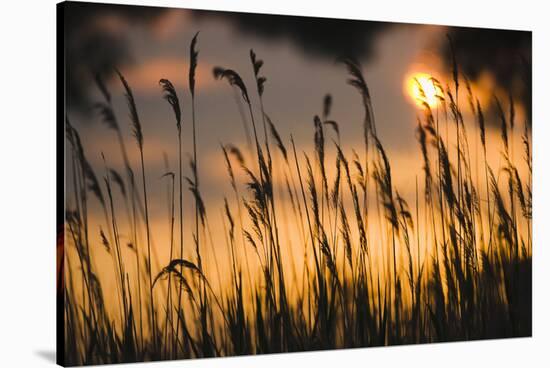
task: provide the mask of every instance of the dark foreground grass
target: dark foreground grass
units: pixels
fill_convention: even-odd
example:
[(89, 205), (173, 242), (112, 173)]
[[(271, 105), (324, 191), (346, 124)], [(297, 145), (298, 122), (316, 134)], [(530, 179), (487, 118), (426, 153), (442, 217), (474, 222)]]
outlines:
[[(88, 161), (78, 132), (67, 119), (66, 129), (69, 151), (66, 158), (73, 192), (66, 195), (71, 205), (66, 214), (66, 253), (76, 255), (64, 259), (64, 283), (58, 284), (64, 294), (65, 356), (66, 365), (111, 363), (316, 350), (526, 336), (531, 336), (531, 134), (529, 121), (518, 127), (512, 100), (504, 104), (495, 96), (496, 115), (484, 114), (466, 79), (460, 76), (458, 63), (454, 62), (449, 86), (433, 79), (440, 103), (435, 111), (425, 102), (417, 128), (418, 156), (423, 162), (423, 172), (415, 174), (415, 202), (411, 207), (393, 184), (391, 164), (377, 130), (370, 92), (359, 65), (351, 60), (340, 60), (349, 73), (348, 83), (358, 90), (364, 110), (362, 119), (363, 147), (347, 156), (340, 140), (340, 125), (330, 118), (332, 97), (326, 96), (322, 113), (313, 118), (314, 151), (300, 152), (292, 137), (283, 140), (271, 118), (265, 114), (263, 94), (267, 79), (261, 74), (263, 63), (251, 49), (250, 56), (262, 116), (255, 116), (248, 88), (236, 71), (217, 66), (213, 71), (216, 78), (226, 82), (240, 94), (247, 108), (253, 135), (252, 162), (249, 166), (239, 148), (228, 143), (221, 146), (232, 191), (226, 194), (224, 212), (229, 282), (216, 288), (206, 268), (203, 257), (207, 251), (208, 217), (199, 184), (200, 169), (196, 146), (200, 138), (200, 122), (195, 121), (195, 69), (198, 63), (197, 34), (190, 45), (191, 66), (189, 72), (193, 136), (190, 177), (184, 177), (181, 132), (183, 106), (171, 81), (160, 79), (161, 91), (175, 115), (178, 150), (178, 170), (168, 174), (171, 221), (170, 262), (153, 274), (147, 187), (147, 137), (143, 136), (137, 105), (129, 83), (119, 74), (127, 99), (133, 133), (141, 158), (135, 176), (124, 145), (122, 130), (113, 111), (110, 94), (98, 77), (98, 84), (104, 100), (97, 105), (105, 123), (117, 135), (124, 164), (123, 175), (108, 167), (109, 157), (105, 157), (104, 183), (98, 179)], [(90, 248), (103, 247), (111, 256), (116, 281), (115, 313), (108, 311)], [(301, 251), (307, 255), (299, 269), (285, 248), (281, 218), (296, 225)], [(490, 167), (487, 158), (487, 125), (495, 116), (500, 130), (501, 167)], [(193, 244), (183, 244), (183, 207), (194, 205)], [(97, 200), (104, 211), (105, 229), (89, 228), (88, 204)], [(120, 225), (122, 217), (130, 226), (132, 258), (123, 257)], [(510, 139), (522, 128), (523, 152), (514, 152)], [(461, 105), (466, 105), (474, 120), (465, 121)], [(101, 245), (90, 241), (91, 232), (101, 234)], [(459, 103), (459, 92), (466, 87), (468, 99)], [(521, 160), (528, 169), (522, 177), (517, 166)], [(239, 184), (236, 171), (242, 171), (247, 179)], [(119, 189), (122, 197), (113, 197), (113, 184)], [(283, 216), (280, 201), (290, 203)], [(476, 142), (470, 142), (468, 132), (475, 131)], [(184, 185), (191, 194), (184, 203)], [(129, 267), (138, 270), (130, 278)]]

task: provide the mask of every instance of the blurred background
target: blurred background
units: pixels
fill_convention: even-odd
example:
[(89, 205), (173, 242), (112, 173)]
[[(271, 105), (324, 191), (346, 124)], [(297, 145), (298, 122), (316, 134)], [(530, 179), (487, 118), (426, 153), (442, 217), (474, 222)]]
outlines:
[[(103, 78), (113, 98), (113, 106), (123, 132), (131, 163), (136, 171), (139, 163), (139, 152), (131, 133), (129, 116), (121, 84), (114, 70), (120, 70), (133, 90), (144, 134), (144, 151), (155, 254), (153, 273), (168, 261), (170, 221), (169, 200), (170, 183), (161, 175), (177, 168), (177, 142), (176, 125), (171, 108), (163, 99), (158, 81), (162, 78), (170, 79), (176, 88), (183, 111), (183, 149), (187, 158), (192, 151), (190, 95), (188, 87), (189, 45), (194, 34), (198, 32), (199, 61), (197, 70), (196, 107), (200, 188), (211, 221), (213, 254), (223, 254), (223, 200), (231, 191), (220, 144), (233, 144), (241, 148), (251, 164), (249, 121), (240, 96), (225, 83), (213, 79), (212, 68), (218, 66), (233, 69), (240, 73), (249, 90), (257, 119), (261, 117), (249, 55), (250, 48), (265, 62), (261, 73), (267, 77), (264, 96), (265, 111), (276, 125), (286, 144), (292, 133), (299, 151), (313, 152), (313, 115), (321, 115), (325, 94), (332, 95), (331, 119), (338, 122), (344, 151), (350, 153), (361, 148), (363, 111), (359, 95), (347, 82), (347, 71), (335, 61), (341, 57), (352, 57), (360, 62), (371, 92), (378, 132), (392, 165), (395, 186), (409, 203), (414, 203), (415, 178), (421, 181), (422, 162), (416, 135), (417, 117), (422, 116), (414, 81), (434, 77), (446, 85), (452, 82), (448, 37), (452, 38), (461, 74), (471, 81), (472, 90), (487, 113), (488, 137), (498, 136), (497, 120), (494, 116), (494, 95), (507, 102), (510, 95), (515, 107), (518, 124), (530, 124), (531, 104), (531, 32), (449, 27), (442, 26), (312, 18), (131, 6), (71, 3), (65, 21), (67, 115), (73, 126), (79, 131), (87, 157), (99, 178), (103, 177), (105, 165), (100, 154), (105, 154), (107, 165), (123, 173), (123, 163), (116, 136), (103, 124), (94, 104), (103, 99), (92, 77), (97, 73)], [(191, 244), (194, 212), (191, 195), (184, 192), (185, 244)], [(90, 209), (95, 228), (106, 227), (100, 205), (92, 203)], [(500, 159), (498, 146), (491, 148), (489, 142), (489, 161), (497, 167)], [(119, 213), (126, 213), (121, 198), (115, 193)], [(121, 236), (129, 237), (127, 223), (121, 225)], [(93, 241), (101, 242), (98, 229), (90, 235)], [(191, 176), (191, 170), (185, 165), (184, 176)], [(101, 249), (96, 256), (109, 260)], [(514, 145), (521, 145), (520, 130)], [(466, 118), (471, 117), (470, 111), (463, 111)], [(71, 183), (67, 181), (67, 194), (71, 189)], [(289, 244), (293, 232), (288, 229)], [(67, 178), (72, 169), (67, 164)]]

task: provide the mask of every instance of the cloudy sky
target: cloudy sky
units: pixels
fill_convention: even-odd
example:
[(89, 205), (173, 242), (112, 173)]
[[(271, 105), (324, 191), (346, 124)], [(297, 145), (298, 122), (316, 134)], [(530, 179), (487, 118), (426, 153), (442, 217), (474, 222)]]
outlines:
[[(202, 194), (205, 200), (214, 235), (222, 229), (221, 212), (224, 197), (232, 194), (219, 144), (229, 143), (239, 146), (253, 162), (247, 152), (247, 132), (250, 128), (248, 114), (243, 122), (239, 109), (242, 99), (225, 81), (216, 81), (211, 73), (214, 66), (221, 66), (238, 71), (248, 87), (257, 121), (261, 118), (249, 55), (250, 48), (265, 62), (262, 72), (267, 78), (264, 96), (265, 111), (276, 125), (284, 141), (288, 144), (292, 133), (299, 151), (313, 152), (313, 116), (322, 113), (322, 98), (329, 92), (333, 99), (331, 118), (339, 123), (344, 151), (362, 150), (362, 127), (363, 111), (359, 94), (346, 83), (347, 75), (344, 67), (334, 61), (339, 56), (353, 56), (361, 62), (372, 96), (378, 133), (392, 164), (395, 185), (410, 203), (414, 202), (415, 178), (421, 179), (421, 158), (415, 133), (417, 118), (421, 113), (411, 94), (411, 79), (419, 73), (430, 74), (445, 83), (449, 82), (449, 68), (445, 54), (447, 33), (456, 34), (457, 44), (472, 35), (479, 35), (469, 44), (475, 46), (470, 54), (461, 51), (465, 66), (480, 57), (483, 47), (477, 47), (480, 40), (494, 46), (499, 58), (484, 57), (484, 61), (497, 68), (489, 70), (479, 68), (465, 71), (471, 75), (474, 92), (488, 110), (492, 92), (498, 92), (507, 80), (496, 73), (510, 67), (517, 51), (530, 44), (530, 35), (522, 32), (487, 31), (452, 29), (441, 26), (335, 21), (306, 18), (265, 17), (240, 14), (191, 11), (179, 9), (133, 8), (123, 6), (79, 4), (67, 9), (66, 22), (67, 114), (81, 136), (86, 154), (100, 179), (105, 174), (101, 153), (105, 154), (107, 165), (124, 173), (117, 138), (101, 121), (100, 116), (90, 107), (102, 97), (90, 79), (92, 69), (101, 73), (112, 96), (115, 112), (122, 128), (131, 163), (137, 173), (139, 152), (131, 133), (130, 122), (121, 84), (113, 72), (114, 66), (121, 71), (133, 90), (144, 134), (144, 151), (148, 181), (153, 234), (160, 264), (166, 263), (169, 246), (169, 212), (167, 202), (168, 180), (160, 178), (164, 173), (177, 168), (177, 143), (176, 126), (172, 110), (162, 96), (158, 80), (165, 77), (175, 84), (183, 111), (183, 148), (186, 155), (192, 153), (190, 95), (188, 90), (189, 44), (194, 34), (200, 31), (198, 38), (199, 62), (197, 71), (196, 106), (199, 172)], [(184, 192), (186, 239), (191, 242), (193, 210), (189, 193)], [(525, 118), (521, 89), (516, 88), (518, 122)], [(105, 227), (100, 209), (92, 203), (96, 225)], [(125, 212), (120, 196), (115, 194), (119, 212)], [(496, 147), (491, 157), (496, 166), (499, 155)], [(122, 234), (128, 235), (123, 219)], [(192, 173), (186, 164), (184, 176)], [(490, 126), (488, 135), (497, 135)], [(67, 182), (67, 193), (71, 192), (71, 183)], [(221, 234), (217, 243), (225, 242)], [(67, 165), (67, 178), (72, 171)], [(100, 238), (98, 230), (92, 237)]]

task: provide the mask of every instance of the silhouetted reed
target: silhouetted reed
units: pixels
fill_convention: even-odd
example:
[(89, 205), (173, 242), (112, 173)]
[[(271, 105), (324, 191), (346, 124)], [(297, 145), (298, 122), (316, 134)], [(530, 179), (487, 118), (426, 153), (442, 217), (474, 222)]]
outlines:
[[(236, 71), (215, 66), (214, 77), (228, 82), (247, 105), (255, 142), (249, 153), (230, 143), (219, 143), (232, 193), (223, 194), (222, 228), (214, 238), (208, 222), (212, 212), (201, 193), (196, 111), (197, 32), (189, 43), (189, 86), (191, 101), (193, 154), (189, 156), (189, 175), (184, 176), (182, 139), (183, 105), (173, 83), (160, 78), (161, 90), (174, 115), (178, 137), (178, 173), (167, 170), (170, 247), (168, 263), (153, 271), (144, 136), (135, 98), (127, 80), (118, 72), (129, 110), (130, 125), (140, 156), (143, 201), (138, 193), (124, 143), (123, 134), (111, 104), (111, 94), (99, 76), (95, 80), (103, 100), (95, 106), (106, 128), (117, 133), (127, 177), (105, 164), (105, 183), (100, 183), (86, 155), (78, 131), (66, 120), (66, 136), (71, 148), (65, 160), (70, 169), (66, 219), (68, 250), (65, 272), (65, 305), (66, 363), (87, 364), (236, 355), (523, 336), (531, 335), (532, 168), (530, 123), (518, 133), (518, 112), (511, 97), (493, 96), (495, 114), (481, 104), (469, 80), (462, 73), (450, 38), (451, 64), (449, 85), (432, 78), (437, 95), (437, 106), (422, 102), (416, 126), (422, 172), (412, 173), (409, 187), (399, 188), (394, 177), (396, 170), (377, 130), (370, 90), (359, 63), (350, 59), (342, 60), (349, 76), (348, 83), (358, 91), (364, 112), (362, 119), (363, 147), (360, 153), (342, 143), (340, 134), (350, 128), (331, 116), (334, 101), (331, 94), (325, 95), (319, 115), (312, 114), (313, 150), (301, 152), (292, 135), (285, 137), (265, 111), (267, 80), (262, 71), (263, 63), (252, 49), (249, 54), (263, 125), (263, 139), (259, 139), (252, 102), (243, 79)], [(97, 251), (107, 252), (113, 262), (117, 306), (107, 308), (94, 260)], [(184, 253), (184, 205), (184, 179), (194, 204), (193, 249)], [(89, 200), (96, 200), (103, 210), (104, 222), (90, 229)], [(125, 249), (122, 240), (120, 205), (125, 205), (130, 235)], [(495, 146), (501, 151), (501, 163), (494, 167), (487, 156)], [(146, 231), (147, 255), (143, 258), (138, 241), (140, 232)], [(148, 277), (149, 291), (142, 296), (141, 277)], [(514, 154), (514, 140), (521, 140), (522, 152)], [(218, 268), (218, 257), (226, 262), (227, 268)], [(113, 182), (123, 197), (113, 196)], [(427, 95), (417, 81), (421, 99)], [(217, 276), (209, 266), (211, 254)], [(467, 98), (458, 100), (464, 88)], [(96, 233), (97, 245), (89, 236)], [(252, 165), (244, 157), (254, 157)], [(179, 235), (174, 230), (178, 218)]]

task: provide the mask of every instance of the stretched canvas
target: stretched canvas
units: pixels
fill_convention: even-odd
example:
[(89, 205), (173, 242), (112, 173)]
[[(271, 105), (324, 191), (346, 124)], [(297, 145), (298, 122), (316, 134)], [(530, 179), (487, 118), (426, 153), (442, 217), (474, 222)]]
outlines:
[(135, 6), (66, 2), (58, 4), (58, 221), (57, 314), (58, 364), (70, 366), (230, 356), (532, 336), (532, 283), (531, 32), (520, 31)]

